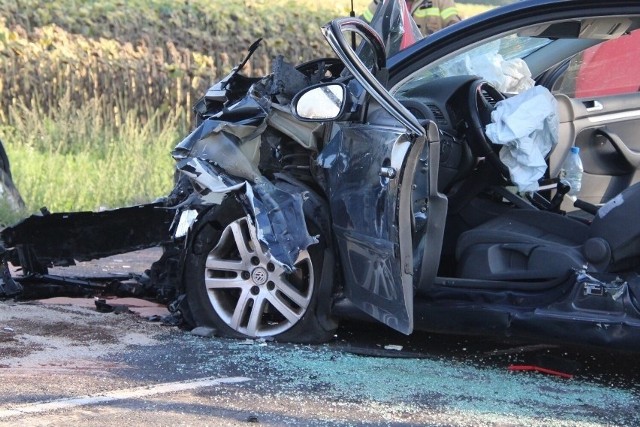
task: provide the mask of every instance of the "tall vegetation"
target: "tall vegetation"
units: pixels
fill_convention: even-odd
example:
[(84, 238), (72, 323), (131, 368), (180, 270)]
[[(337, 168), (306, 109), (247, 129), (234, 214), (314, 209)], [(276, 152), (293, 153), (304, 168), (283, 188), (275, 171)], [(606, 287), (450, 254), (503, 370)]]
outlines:
[(120, 114), (114, 122), (104, 121), (104, 106), (101, 98), (90, 99), (81, 109), (76, 108), (67, 96), (59, 100), (57, 107), (46, 114), (20, 103), (10, 109), (11, 126), (0, 127), (0, 137), (9, 142), (7, 148), (17, 186), (32, 211), (46, 206), (51, 211), (93, 210), (103, 207), (115, 207), (144, 202), (168, 194), (172, 185), (172, 166), (171, 149), (181, 137), (178, 122), (184, 112), (176, 111), (166, 115), (150, 114), (143, 122), (134, 108)]
[[(289, 61), (300, 62), (331, 53), (318, 28), (334, 17), (348, 15), (350, 1), (318, 2), (311, 0), (58, 0), (54, 2), (39, 0), (3, 0), (0, 4), (0, 80), (0, 134), (10, 157), (15, 180), (31, 212), (45, 205), (52, 211), (95, 209), (101, 206), (114, 207), (152, 199), (168, 192), (172, 181), (170, 149), (190, 128), (190, 108), (212, 82), (224, 75), (245, 55), (247, 46), (261, 36), (265, 40), (245, 71), (253, 76), (269, 73), (272, 57), (282, 53)], [(463, 16), (475, 14), (488, 7), (459, 4)], [(363, 11), (369, 0), (355, 0), (356, 11)]]

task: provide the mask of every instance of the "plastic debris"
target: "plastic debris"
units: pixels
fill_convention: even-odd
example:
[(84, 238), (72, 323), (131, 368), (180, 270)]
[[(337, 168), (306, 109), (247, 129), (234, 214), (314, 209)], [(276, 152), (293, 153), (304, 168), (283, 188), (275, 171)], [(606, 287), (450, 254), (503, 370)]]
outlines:
[(389, 350), (401, 351), (403, 348), (403, 346), (399, 345), (395, 345), (389, 344), (391, 345), (386, 345), (385, 344), (384, 349)]
[(532, 371), (546, 374), (555, 376), (566, 379), (570, 379), (574, 376), (571, 374), (533, 365), (510, 365), (508, 368), (509, 371)]

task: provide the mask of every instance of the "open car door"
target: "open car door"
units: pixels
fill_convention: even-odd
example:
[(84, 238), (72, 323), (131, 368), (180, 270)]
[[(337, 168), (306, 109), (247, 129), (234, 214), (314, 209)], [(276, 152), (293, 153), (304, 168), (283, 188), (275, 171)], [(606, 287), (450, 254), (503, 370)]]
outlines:
[(391, 96), (363, 63), (345, 38), (343, 33), (355, 33), (371, 45), (375, 56), (374, 72), (385, 67), (384, 46), (376, 32), (361, 20), (350, 18), (334, 20), (324, 28), (325, 37), (345, 66), (372, 97), (372, 102), (380, 105), (381, 124), (377, 126), (370, 119), (366, 125), (343, 123), (336, 123), (338, 130), (324, 151), (321, 163), (327, 169), (334, 227), (344, 274), (346, 296), (358, 307), (376, 319), (407, 335), (413, 331), (414, 262), (413, 258), (411, 196), (414, 173), (425, 143), (425, 131), (416, 118)]
[[(402, 235), (404, 230), (410, 231), (410, 200), (405, 195), (410, 195), (415, 161), (419, 156), (419, 146), (401, 128), (379, 127), (368, 124), (347, 126), (340, 129), (325, 150), (328, 183), (331, 190), (331, 204), (334, 234), (338, 245), (342, 263), (346, 296), (358, 307), (376, 319), (401, 332), (408, 334), (413, 330), (413, 255), (410, 236)], [(328, 162), (331, 158), (341, 160)]]

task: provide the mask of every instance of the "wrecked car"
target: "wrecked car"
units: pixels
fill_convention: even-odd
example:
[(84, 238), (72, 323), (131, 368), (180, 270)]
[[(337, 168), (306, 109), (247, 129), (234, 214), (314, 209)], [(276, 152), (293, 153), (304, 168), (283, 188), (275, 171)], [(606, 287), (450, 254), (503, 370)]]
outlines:
[[(263, 78), (244, 77), (241, 64), (208, 91), (194, 108), (198, 126), (172, 151), (178, 173), (174, 192), (156, 204), (98, 213), (49, 214), (30, 218), (2, 232), (7, 261), (22, 267), (24, 273), (46, 275), (47, 267), (160, 244), (166, 249), (162, 259), (149, 270), (156, 286), (193, 325), (213, 326), (224, 336), (318, 343), (330, 338), (342, 317), (375, 320), (408, 335), (416, 328), (435, 332), (527, 337), (543, 341), (568, 342), (640, 350), (640, 229), (635, 218), (640, 207), (640, 138), (640, 96), (637, 70), (624, 67), (640, 54), (640, 4), (636, 1), (573, 1), (525, 0), (473, 17), (421, 40), (407, 13), (404, 1), (386, 1), (370, 26), (355, 18), (336, 19), (321, 29), (337, 56), (294, 66), (277, 57), (271, 74)], [(579, 191), (563, 181), (563, 163), (573, 147), (579, 147), (584, 170)], [(5, 273), (4, 289), (20, 287)]]

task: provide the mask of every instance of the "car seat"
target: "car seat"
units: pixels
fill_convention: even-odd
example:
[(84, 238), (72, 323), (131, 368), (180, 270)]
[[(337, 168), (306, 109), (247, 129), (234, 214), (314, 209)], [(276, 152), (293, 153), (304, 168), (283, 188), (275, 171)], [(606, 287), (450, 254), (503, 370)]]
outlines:
[(546, 211), (514, 209), (462, 234), (456, 245), (457, 277), (490, 280), (506, 280), (511, 281), (544, 280), (557, 278), (567, 274), (573, 269), (585, 269), (589, 271), (618, 272), (629, 268), (640, 261), (640, 222), (636, 220), (640, 207), (640, 183), (631, 186), (600, 208), (590, 224), (585, 223), (571, 217)]

